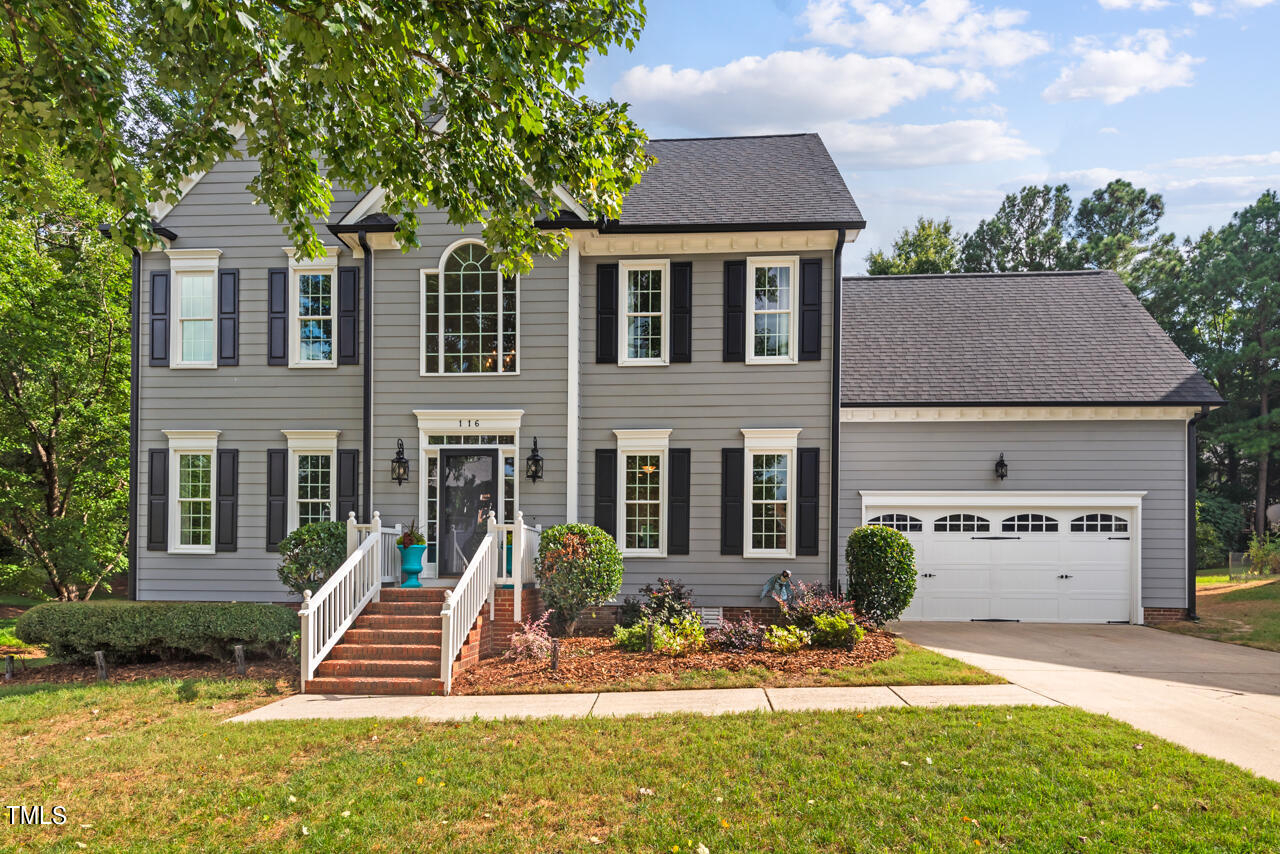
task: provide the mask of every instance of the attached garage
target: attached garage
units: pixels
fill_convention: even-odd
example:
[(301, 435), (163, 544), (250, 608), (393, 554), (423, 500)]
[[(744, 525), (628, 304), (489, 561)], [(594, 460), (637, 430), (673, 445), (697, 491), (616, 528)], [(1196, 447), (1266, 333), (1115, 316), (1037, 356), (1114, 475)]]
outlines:
[(862, 524), (883, 524), (903, 532), (916, 549), (917, 593), (903, 620), (1017, 620), (1043, 622), (1141, 622), (1141, 492), (1064, 492), (868, 491), (862, 493)]

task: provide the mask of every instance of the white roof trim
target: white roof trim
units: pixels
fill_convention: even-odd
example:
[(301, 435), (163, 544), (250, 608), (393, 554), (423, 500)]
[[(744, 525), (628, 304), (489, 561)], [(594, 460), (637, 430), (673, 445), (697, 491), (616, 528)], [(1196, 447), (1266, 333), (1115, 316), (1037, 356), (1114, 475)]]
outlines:
[(1146, 491), (1002, 491), (998, 490), (968, 491), (934, 490), (900, 491), (860, 490), (865, 515), (872, 508), (879, 510), (885, 509), (930, 507), (947, 508), (984, 507), (1003, 508), (1007, 507), (1062, 508), (1139, 508)]
[(944, 407), (850, 407), (841, 409), (840, 417), (841, 423), (977, 422), (982, 421), (1066, 421), (1169, 420), (1184, 421), (1200, 412), (1200, 406), (1081, 406), (1041, 406), (1005, 407), (966, 406)]
[[(195, 185), (206, 175), (207, 171), (189, 173), (178, 185), (178, 199), (172, 203), (160, 201), (152, 202), (148, 207), (151, 217), (157, 224), (162, 223), (164, 219)], [(230, 130), (237, 143), (244, 137), (245, 127), (243, 123), (232, 126)]]
[(655, 234), (644, 233), (628, 234), (601, 234), (593, 229), (583, 230), (581, 254), (585, 256), (668, 255), (702, 253), (724, 253), (728, 252), (757, 254), (784, 253), (790, 254), (805, 251), (830, 251), (836, 248), (836, 230), (756, 231), (745, 225), (741, 231), (729, 232), (702, 232)]
[(381, 212), (386, 193), (385, 187), (375, 186), (366, 193), (338, 223), (340, 225), (353, 225), (372, 213)]

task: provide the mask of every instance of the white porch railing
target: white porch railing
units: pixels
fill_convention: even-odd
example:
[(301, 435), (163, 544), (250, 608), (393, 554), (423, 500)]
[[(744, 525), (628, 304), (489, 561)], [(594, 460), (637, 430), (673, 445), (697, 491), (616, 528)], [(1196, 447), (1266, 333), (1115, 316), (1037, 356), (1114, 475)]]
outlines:
[(383, 527), (380, 520), (366, 524), (356, 523), (354, 512), (351, 512), (347, 521), (347, 554), (351, 554), (367, 534), (377, 530), (382, 537), (381, 549), (382, 561), (382, 583), (399, 585), (402, 579), (401, 572), (401, 555), (395, 543), (403, 532), (402, 526), (399, 522), (393, 527)]
[(360, 533), (353, 512), (348, 517), (348, 534), (349, 556), (334, 574), (314, 593), (306, 590), (300, 612), (300, 649), (302, 688), (312, 678), (319, 664), (351, 625), (369, 602), (378, 600), (382, 581), (382, 543), (380, 514), (375, 511), (369, 529), (353, 551), (349, 546)]
[(533, 580), (533, 568), (539, 546), (542, 529), (540, 525), (533, 527), (526, 525), (523, 520), (523, 511), (517, 511), (514, 524), (497, 526), (500, 532), (500, 548), (501, 554), (497, 579), (499, 583), (511, 583), (514, 589), (514, 620), (518, 623), (522, 621), (522, 591), (525, 583)]
[(446, 596), (441, 611), (441, 660), (440, 675), (444, 695), (450, 694), (452, 663), (459, 653), (487, 600), (491, 598), (501, 564), (502, 554), (500, 543), (503, 538), (494, 513), (490, 511), (488, 521), (488, 531), (457, 584)]

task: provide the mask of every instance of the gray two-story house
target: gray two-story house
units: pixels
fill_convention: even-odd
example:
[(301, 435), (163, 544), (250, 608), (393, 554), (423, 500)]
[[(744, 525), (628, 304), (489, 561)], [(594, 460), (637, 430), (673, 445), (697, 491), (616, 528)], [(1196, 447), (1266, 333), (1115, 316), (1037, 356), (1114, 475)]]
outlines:
[(164, 245), (138, 255), (134, 594), (138, 599), (288, 600), (275, 572), (281, 538), (307, 521), (381, 516), (382, 526), (417, 521), (428, 540), (423, 582), (449, 585), (468, 569), (491, 512), (501, 525), (591, 522), (615, 536), (626, 560), (624, 593), (662, 576), (681, 577), (709, 607), (758, 607), (763, 582), (785, 568), (802, 580), (841, 583), (844, 541), (852, 527), (869, 521), (898, 527), (918, 546), (920, 581), (911, 619), (1141, 620), (1186, 612), (1194, 478), (1187, 451), (1196, 416), (1220, 399), (1112, 273), (842, 279), (841, 252), (864, 228), (864, 218), (819, 137), (801, 135), (651, 141), (656, 163), (628, 197), (617, 222), (587, 222), (570, 198), (552, 228), (571, 229), (569, 250), (516, 277), (501, 274), (475, 228), (458, 229), (438, 210), (422, 210), (416, 249), (402, 251), (378, 189), (336, 192), (323, 257), (303, 259), (245, 187), (257, 169), (252, 158), (229, 159), (189, 181), (179, 202), (155, 211)]

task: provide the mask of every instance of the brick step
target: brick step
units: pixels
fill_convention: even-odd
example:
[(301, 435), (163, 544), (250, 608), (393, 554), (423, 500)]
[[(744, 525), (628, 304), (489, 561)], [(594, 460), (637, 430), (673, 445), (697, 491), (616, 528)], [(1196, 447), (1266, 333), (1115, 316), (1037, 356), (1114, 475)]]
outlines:
[(359, 659), (344, 660), (331, 658), (321, 663), (316, 670), (317, 677), (354, 678), (414, 677), (422, 678), (439, 676), (439, 661), (430, 661)]
[(362, 694), (385, 695), (431, 695), (443, 693), (443, 683), (437, 678), (391, 677), (365, 677), (361, 678), (341, 677), (326, 677), (313, 679), (306, 682), (305, 693), (314, 694)]
[(431, 645), (377, 644), (348, 644), (336, 645), (329, 654), (328, 658), (334, 660), (378, 660), (439, 661), (441, 651), (438, 643)]
[(442, 602), (444, 598), (452, 589), (447, 587), (413, 588), (383, 587), (380, 594), (380, 599), (382, 603), (395, 602)]
[(439, 630), (443, 622), (439, 615), (403, 615), (371, 614), (366, 611), (358, 617), (353, 624), (352, 628), (359, 629), (404, 629), (424, 631)]
[(398, 616), (439, 616), (443, 602), (421, 602), (417, 601), (387, 602), (370, 602), (361, 613), (375, 615)]
[(339, 643), (343, 644), (408, 645), (439, 644), (441, 630), (401, 629), (376, 629), (352, 628), (345, 633)]

